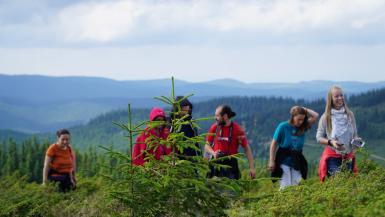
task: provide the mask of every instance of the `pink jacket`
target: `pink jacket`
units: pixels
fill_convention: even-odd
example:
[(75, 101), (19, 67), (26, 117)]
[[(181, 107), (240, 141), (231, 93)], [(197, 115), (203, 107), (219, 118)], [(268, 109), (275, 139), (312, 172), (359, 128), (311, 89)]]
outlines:
[[(169, 134), (169, 130), (165, 127), (160, 130), (156, 128), (152, 128), (147, 127), (136, 139), (135, 146), (134, 144), (132, 155), (133, 165), (142, 165), (146, 162), (145, 158), (147, 157), (145, 151), (149, 154), (153, 155), (156, 160), (160, 159), (162, 155), (167, 155), (171, 153), (171, 148), (169, 148), (164, 145), (162, 145), (157, 142), (161, 139), (167, 139)], [(154, 121), (157, 117), (161, 117), (166, 118), (165, 113), (163, 109), (156, 107), (151, 110), (150, 115), (150, 121)], [(150, 141), (154, 139), (156, 141)]]

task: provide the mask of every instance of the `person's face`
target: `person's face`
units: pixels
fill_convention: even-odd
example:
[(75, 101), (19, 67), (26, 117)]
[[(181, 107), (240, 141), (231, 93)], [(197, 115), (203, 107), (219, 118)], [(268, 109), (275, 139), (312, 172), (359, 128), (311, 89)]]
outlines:
[(62, 134), (61, 136), (60, 134), (60, 138), (59, 136), (57, 140), (58, 145), (62, 146), (66, 146), (70, 144), (70, 135), (68, 134)]
[(153, 120), (159, 122), (159, 126), (158, 123), (156, 127), (161, 128), (165, 126), (165, 117), (159, 116), (157, 117)]
[(344, 97), (342, 91), (339, 89), (333, 89), (332, 92), (332, 98), (333, 106), (335, 109), (339, 109), (344, 106)]
[(165, 121), (165, 118), (161, 116), (159, 116), (155, 118), (154, 121), (160, 121), (158, 122), (162, 121)]
[(185, 115), (189, 114), (190, 108), (190, 106), (186, 105), (188, 106), (181, 106), (181, 112), (180, 110), (181, 117), (185, 116)]
[(226, 117), (224, 117), (228, 115), (225, 114), (223, 117), (221, 114), (222, 108), (220, 107), (218, 108), (217, 108), (215, 112), (215, 116), (216, 122), (220, 125), (224, 125), (226, 122)]
[(301, 114), (297, 114), (299, 115), (295, 115), (293, 118), (293, 125), (298, 128), (301, 127), (304, 122), (305, 118), (305, 115)]

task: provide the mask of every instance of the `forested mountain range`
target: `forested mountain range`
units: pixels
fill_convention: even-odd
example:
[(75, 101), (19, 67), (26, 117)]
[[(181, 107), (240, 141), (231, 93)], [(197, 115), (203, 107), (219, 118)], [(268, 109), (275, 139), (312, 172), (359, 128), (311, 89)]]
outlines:
[[(134, 108), (148, 108), (159, 104), (152, 97), (160, 95), (169, 95), (171, 81), (167, 79), (135, 81), (120, 81), (95, 77), (52, 77), (33, 75), (20, 75), (16, 76), (0, 75), (0, 129), (14, 130), (29, 133), (51, 132), (57, 128), (85, 124), (95, 117), (115, 109), (124, 109), (129, 102)], [(340, 84), (348, 94), (355, 94), (377, 88), (385, 87), (385, 82), (366, 83), (360, 82), (313, 81), (294, 83), (246, 83), (229, 79), (224, 79), (215, 81), (192, 83), (179, 80), (175, 82), (176, 92), (181, 95), (195, 93), (191, 100), (195, 102), (200, 102), (217, 97), (249, 96), (286, 97), (297, 99), (303, 98), (307, 100), (312, 100), (324, 97), (327, 90), (334, 83)]]
[[(314, 100), (298, 100), (280, 97), (221, 97), (194, 104), (194, 109), (193, 114), (194, 118), (213, 117), (216, 106), (222, 104), (227, 104), (233, 107), (237, 114), (234, 120), (241, 124), (246, 130), (249, 141), (253, 149), (254, 154), (265, 159), (268, 155), (268, 147), (276, 126), (281, 122), (289, 118), (289, 109), (294, 105), (302, 105), (313, 109), (321, 115), (324, 109), (325, 103), (324, 99)], [(366, 148), (380, 157), (385, 157), (385, 89), (379, 89), (356, 95), (350, 96), (347, 100), (349, 106), (354, 112), (357, 120), (358, 132), (367, 142)], [(121, 123), (127, 123), (128, 119), (127, 108), (110, 112), (93, 119), (87, 125), (79, 125), (71, 128), (73, 143), (77, 149), (84, 150), (90, 147), (107, 146), (113, 146), (120, 149), (126, 149), (128, 146), (127, 133), (112, 122)], [(319, 157), (323, 147), (315, 143), (315, 133), (317, 126), (313, 126), (311, 130), (307, 135), (307, 145), (305, 151), (315, 158)], [(150, 109), (138, 109), (132, 109), (133, 122), (136, 123), (147, 120)], [(208, 128), (213, 122), (213, 120), (200, 122), (199, 133), (206, 133)], [(54, 136), (52, 132), (47, 134), (38, 134), (37, 137), (44, 138), (54, 141)], [(14, 138), (27, 138), (26, 134), (14, 134)], [(160, 106), (166, 106), (162, 102), (154, 100)], [(170, 108), (165, 107), (166, 111), (170, 111)]]
[[(294, 105), (302, 105), (313, 109), (322, 114), (325, 104), (323, 99), (310, 101), (278, 97), (221, 97), (194, 104), (193, 118), (213, 117), (216, 106), (222, 104), (228, 104), (238, 113), (234, 119), (246, 129), (247, 136), (259, 167), (263, 166), (267, 161), (269, 146), (274, 130), (279, 123), (289, 118), (289, 109)], [(101, 146), (105, 147), (128, 151), (128, 144), (127, 133), (113, 123), (128, 123), (128, 109), (122, 109), (109, 112), (92, 119), (88, 124), (71, 127), (72, 144), (78, 155), (79, 167), (83, 174), (92, 176), (100, 170), (102, 164), (107, 160), (103, 154), (96, 154), (102, 152)], [(0, 174), (10, 174), (18, 169), (22, 174), (27, 174), (30, 180), (40, 180), (44, 153), (48, 145), (56, 140), (54, 133), (37, 134), (33, 135), (10, 130), (0, 130)], [(355, 113), (359, 135), (367, 141), (365, 148), (374, 159), (384, 165), (385, 155), (385, 88), (352, 96), (347, 99), (349, 106)], [(311, 173), (315, 175), (317, 164), (324, 146), (316, 144), (315, 137), (316, 125), (307, 134), (307, 138), (304, 149), (304, 154), (308, 160)], [(131, 114), (133, 123), (137, 124), (148, 119), (150, 109), (133, 108)], [(199, 134), (206, 133), (209, 126), (213, 123), (213, 119), (200, 122)], [(169, 113), (170, 109), (159, 101), (154, 100), (158, 106), (163, 106)]]

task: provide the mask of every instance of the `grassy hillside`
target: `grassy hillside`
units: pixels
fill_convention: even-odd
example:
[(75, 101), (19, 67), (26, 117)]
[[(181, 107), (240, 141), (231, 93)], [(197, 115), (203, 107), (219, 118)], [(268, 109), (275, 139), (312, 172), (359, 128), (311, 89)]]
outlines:
[(0, 216), (39, 216), (43, 217), (86, 216), (128, 216), (123, 212), (129, 208), (121, 207), (120, 203), (109, 198), (105, 184), (98, 179), (79, 179), (79, 185), (77, 191), (64, 194), (57, 192), (54, 186), (49, 186), (43, 187), (39, 184), (33, 183), (27, 183), (24, 179), (16, 174), (13, 176), (3, 177), (0, 181), (0, 189), (2, 193), (0, 196)]
[(384, 169), (377, 166), (371, 161), (364, 160), (359, 163), (360, 173), (356, 176), (349, 173), (342, 173), (328, 180), (324, 183), (320, 183), (317, 176), (303, 182), (298, 186), (288, 188), (283, 191), (274, 190), (278, 187), (272, 185), (267, 181), (259, 182), (258, 185), (252, 187), (252, 190), (244, 193), (244, 200), (235, 205), (229, 212), (230, 216), (240, 217), (253, 216), (364, 216), (385, 216), (385, 194), (383, 193), (385, 189), (385, 176)]
[[(348, 173), (343, 173), (321, 184), (316, 177), (310, 179), (303, 182), (298, 186), (288, 188), (279, 192), (277, 184), (273, 184), (263, 176), (259, 176), (256, 181), (243, 180), (242, 196), (232, 199), (231, 205), (225, 211), (226, 215), (235, 217), (262, 216), (379, 216), (385, 216), (385, 193), (385, 170), (370, 161), (363, 159), (360, 163), (361, 172), (356, 176)], [(76, 191), (65, 194), (56, 192), (52, 186), (43, 186), (33, 183), (27, 183), (25, 179), (16, 174), (12, 176), (3, 177), (0, 181), (0, 216), (132, 216), (130, 207), (121, 201), (112, 197), (113, 193), (110, 187), (111, 183), (108, 179), (96, 178), (79, 178), (79, 185)], [(165, 216), (177, 216), (172, 211)]]

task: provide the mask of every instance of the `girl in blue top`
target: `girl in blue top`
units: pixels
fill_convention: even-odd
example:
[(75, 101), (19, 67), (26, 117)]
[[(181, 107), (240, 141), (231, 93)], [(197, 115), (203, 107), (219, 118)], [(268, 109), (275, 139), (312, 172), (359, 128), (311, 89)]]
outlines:
[[(298, 106), (293, 106), (290, 111), (291, 116), (290, 120), (280, 123), (276, 129), (270, 147), (270, 151), (269, 168), (272, 172), (272, 176), (276, 177), (277, 176), (281, 178), (280, 189), (282, 189), (288, 186), (297, 185), (302, 178), (306, 178), (307, 168), (307, 163), (302, 154), (302, 151), (305, 139), (305, 133), (318, 118), (319, 114), (313, 110)], [(279, 148), (277, 152), (277, 144)]]

